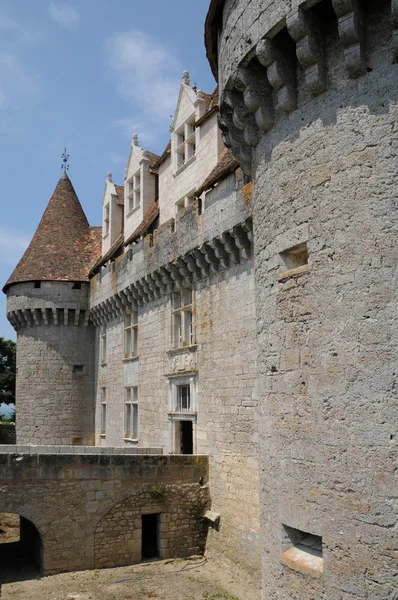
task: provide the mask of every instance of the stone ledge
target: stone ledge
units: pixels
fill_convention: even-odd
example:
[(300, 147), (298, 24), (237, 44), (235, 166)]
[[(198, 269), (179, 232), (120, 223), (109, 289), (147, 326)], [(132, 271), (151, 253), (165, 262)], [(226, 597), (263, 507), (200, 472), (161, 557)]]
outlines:
[(308, 575), (314, 578), (319, 578), (323, 572), (323, 559), (319, 554), (307, 547), (299, 544), (298, 545), (288, 550), (282, 554), (282, 562), (291, 569), (304, 575)]

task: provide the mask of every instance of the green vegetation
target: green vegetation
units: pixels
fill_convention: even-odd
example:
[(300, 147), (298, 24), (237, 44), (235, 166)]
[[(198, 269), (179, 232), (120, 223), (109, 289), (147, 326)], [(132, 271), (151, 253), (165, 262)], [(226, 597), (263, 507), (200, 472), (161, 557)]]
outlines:
[(155, 499), (159, 499), (160, 500), (164, 498), (165, 491), (163, 487), (158, 485), (152, 485), (149, 490), (150, 495)]
[(3, 403), (8, 404), (15, 403), (15, 390), (16, 368), (16, 344), (11, 340), (6, 340), (2, 337), (0, 337), (0, 404)]

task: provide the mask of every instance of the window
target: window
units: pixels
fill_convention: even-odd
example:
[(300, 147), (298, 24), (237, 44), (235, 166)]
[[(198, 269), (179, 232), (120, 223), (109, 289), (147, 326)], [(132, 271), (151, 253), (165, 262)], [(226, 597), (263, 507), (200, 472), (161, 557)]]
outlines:
[(135, 386), (125, 388), (125, 404), (124, 427), (124, 437), (127, 439), (138, 439), (138, 388)]
[(177, 385), (177, 401), (176, 412), (189, 412), (191, 409), (190, 388), (190, 384), (184, 384), (182, 385)]
[(176, 132), (176, 166), (177, 170), (183, 166), (188, 161), (196, 155), (196, 136), (195, 117), (193, 114)]
[(101, 363), (105, 365), (107, 358), (107, 335), (106, 324), (102, 324), (101, 326), (100, 333), (100, 349)]
[(140, 171), (137, 171), (128, 181), (127, 192), (128, 190), (128, 205), (127, 209), (129, 213), (140, 205), (141, 191), (141, 180)]
[(101, 404), (101, 435), (106, 435), (106, 388), (102, 386), (100, 394)]
[(181, 214), (184, 210), (184, 209), (192, 204), (193, 204), (195, 198), (194, 193), (190, 193), (183, 197), (179, 200), (176, 203), (176, 214)]
[(109, 203), (105, 205), (104, 210), (104, 233), (103, 237), (105, 237), (109, 234), (110, 226), (110, 207)]
[(175, 348), (192, 345), (193, 341), (193, 316), (192, 311), (193, 307), (192, 290), (190, 289), (184, 288), (172, 294), (172, 334), (173, 338), (172, 343)]
[(138, 351), (138, 315), (137, 311), (132, 311), (125, 314), (124, 325), (124, 358), (130, 358), (137, 355)]
[(284, 251), (280, 255), (282, 259), (284, 266), (287, 270), (291, 270), (308, 265), (308, 251), (306, 243), (303, 243)]
[(76, 374), (84, 374), (84, 365), (73, 365), (73, 373)]
[(283, 525), (282, 530), (282, 560), (289, 568), (304, 575), (308, 575), (315, 578), (319, 578), (323, 572), (323, 548), (322, 537), (306, 532)]

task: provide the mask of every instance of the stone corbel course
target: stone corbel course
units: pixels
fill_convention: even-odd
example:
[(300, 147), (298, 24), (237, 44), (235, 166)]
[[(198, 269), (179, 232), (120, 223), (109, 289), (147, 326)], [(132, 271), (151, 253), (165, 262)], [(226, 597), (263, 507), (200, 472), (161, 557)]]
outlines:
[(136, 281), (103, 302), (93, 307), (90, 314), (91, 321), (97, 326), (118, 316), (124, 314), (127, 308), (142, 306), (170, 293), (177, 287), (191, 286), (196, 282), (218, 273), (244, 261), (250, 259), (252, 250), (252, 219), (247, 220), (199, 247), (194, 249), (170, 263)]

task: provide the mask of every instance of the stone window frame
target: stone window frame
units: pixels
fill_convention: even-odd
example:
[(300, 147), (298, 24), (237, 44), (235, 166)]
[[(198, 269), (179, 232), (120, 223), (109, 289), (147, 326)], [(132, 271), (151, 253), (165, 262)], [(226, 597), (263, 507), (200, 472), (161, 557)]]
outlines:
[(126, 312), (124, 316), (123, 327), (123, 353), (124, 359), (130, 359), (138, 357), (138, 310), (134, 309), (133, 310)]
[(195, 344), (194, 325), (194, 289), (187, 287), (176, 288), (171, 297), (171, 344), (173, 349), (188, 347)]
[(101, 387), (100, 390), (100, 420), (101, 418), (100, 427), (100, 431), (101, 437), (105, 437), (106, 435), (106, 430), (107, 404), (107, 400), (106, 387)]
[(187, 207), (190, 206), (194, 203), (195, 199), (195, 188), (188, 193), (186, 194), (175, 203), (175, 215), (176, 217), (182, 214)]
[(139, 429), (139, 416), (138, 393), (138, 386), (130, 385), (124, 387), (125, 406), (124, 417), (124, 439), (131, 441), (138, 441)]
[(106, 323), (102, 323), (100, 327), (100, 351), (101, 365), (105, 365), (107, 361), (107, 327)]
[[(198, 401), (197, 378), (197, 372), (193, 371), (188, 373), (172, 375), (168, 376), (168, 397), (169, 411), (168, 415), (169, 423), (169, 454), (179, 454), (179, 448), (177, 448), (177, 426), (180, 421), (191, 421), (193, 430), (193, 454), (197, 454), (197, 407)], [(187, 384), (190, 386), (190, 411), (179, 411), (177, 401), (177, 386)]]
[(197, 131), (195, 113), (192, 113), (178, 128), (174, 134), (175, 138), (175, 173), (176, 173), (192, 160), (196, 156), (197, 148), (197, 137), (196, 133)]
[(104, 239), (109, 236), (110, 232), (110, 202), (109, 202), (105, 204), (104, 209), (104, 232), (103, 237)]
[(139, 168), (127, 181), (127, 217), (131, 215), (141, 204), (141, 189), (142, 185), (141, 168)]

